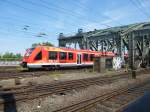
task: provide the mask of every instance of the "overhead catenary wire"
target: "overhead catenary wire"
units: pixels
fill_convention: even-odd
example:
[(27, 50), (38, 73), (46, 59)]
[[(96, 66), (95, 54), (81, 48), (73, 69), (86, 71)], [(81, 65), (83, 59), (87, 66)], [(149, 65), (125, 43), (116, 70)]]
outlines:
[[(28, 11), (32, 11), (35, 12), (33, 9), (29, 9), (29, 8), (23, 7), (11, 1), (11, 2), (7, 0), (7, 1), (4, 1), (10, 3), (13, 5), (17, 6), (18, 7), (28, 10)], [(29, 3), (33, 5), (38, 5), (38, 6), (41, 6), (41, 5), (46, 8), (49, 9), (49, 10), (53, 8), (50, 8), (49, 7), (42, 4), (38, 4), (30, 1), (24, 1)], [(46, 17), (52, 17), (53, 19), (58, 19), (56, 17), (53, 16), (50, 16), (44, 13), (41, 13), (41, 12), (36, 12), (37, 14), (40, 14), (46, 16)], [(61, 10), (58, 10), (61, 11), (62, 9), (65, 11), (64, 13), (66, 13), (67, 11), (66, 12), (64, 8), (61, 7), (56, 7), (57, 9), (61, 9)], [(86, 20), (86, 18), (85, 19), (80, 19), (89, 22), (92, 21), (92, 22), (97, 22), (98, 21)], [(107, 26), (107, 27), (111, 25), (105, 24), (104, 23), (100, 23), (101, 25)], [(74, 15), (71, 15), (74, 16)], [(43, 0), (42, 0), (43, 1)], [(46, 2), (47, 3), (47, 2)], [(52, 6), (52, 5), (51, 5)], [(56, 6), (56, 5), (55, 5)], [(54, 7), (53, 7), (54, 8)], [(74, 12), (73, 12), (74, 13)], [(80, 15), (81, 16), (81, 15)]]
[[(39, 0), (41, 1), (40, 4), (33, 2), (32, 3), (33, 5), (37, 4), (38, 6), (42, 6), (46, 8), (51, 10), (51, 9), (56, 11), (57, 10), (59, 12), (65, 13), (70, 15), (74, 17), (75, 15), (80, 16), (84, 16), (79, 13), (72, 10), (68, 10), (53, 3), (54, 2), (48, 2), (43, 0)], [(28, 2), (29, 2), (29, 1), (28, 0)], [(31, 2), (31, 1), (30, 0), (30, 2)]]
[(145, 10), (142, 10), (146, 13), (144, 14), (147, 14), (150, 18), (150, 13), (147, 12), (146, 9), (143, 5), (141, 5), (145, 2), (144, 1), (138, 0), (136, 0), (137, 4), (143, 9), (145, 9)]
[[(82, 17), (84, 16), (76, 12), (69, 11), (61, 7), (59, 7), (52, 3), (48, 6), (47, 7), (48, 2), (42, 0), (43, 3), (46, 3), (44, 4), (39, 4), (34, 2), (28, 1), (27, 0), (25, 1), (33, 5), (41, 6), (48, 9), (49, 10), (54, 9), (55, 6), (55, 10), (56, 9), (61, 12), (62, 12), (67, 15), (68, 13), (70, 17), (71, 16), (75, 18), (79, 18), (77, 22), (76, 20), (77, 23), (80, 19), (80, 21), (86, 21), (86, 23), (89, 22), (99, 22), (95, 20), (92, 20), (92, 18), (90, 19)], [(98, 23), (101, 25), (103, 25), (107, 27), (110, 26), (110, 25), (102, 23)]]
[(148, 18), (150, 18), (149, 14), (146, 13), (143, 9), (142, 7), (141, 9), (141, 5), (137, 4), (137, 2), (133, 0), (130, 0), (133, 5), (145, 16)]
[[(24, 7), (21, 6), (15, 3), (8, 1), (4, 1), (10, 3), (15, 6), (21, 8), (25, 9), (23, 10), (33, 11), (34, 11), (34, 10)], [(25, 22), (19, 19), (16, 20), (21, 22), (19, 23), (21, 23)], [(11, 20), (13, 18), (9, 19), (11, 18), (7, 19), (5, 17), (5, 20)], [(42, 13), (36, 12), (37, 14), (41, 14)], [(46, 16), (47, 16), (47, 15), (43, 15)], [(51, 17), (52, 16), (50, 16), (50, 17)], [(0, 17), (0, 19), (1, 19), (1, 18)], [(14, 20), (13, 19), (13, 21), (14, 21)], [(23, 25), (23, 24), (22, 23), (22, 25)], [(37, 25), (37, 24), (36, 23), (36, 25)], [(48, 17), (49, 17), (49, 16), (48, 16)]]
[[(58, 18), (54, 16), (46, 14), (47, 13), (43, 13), (36, 10), (34, 10), (30, 8), (25, 7), (21, 5), (18, 5), (17, 3), (10, 1), (6, 0), (3, 2), (6, 2), (19, 8), (21, 8), (27, 11), (33, 12), (39, 15), (43, 15), (42, 16), (50, 18), (54, 20), (57, 20)], [(69, 23), (70, 25), (76, 27), (80, 27), (76, 24), (73, 24)]]
[[(41, 32), (47, 34), (45, 35), (40, 35), (42, 36), (38, 38), (42, 38), (45, 39), (43, 38), (47, 39), (46, 38), (48, 39), (47, 31), (46, 33), (41, 31), (33, 31), (33, 33), (29, 27), (25, 30), (23, 27), (21, 28), (18, 27), (17, 29), (15, 28), (11, 28), (7, 27), (7, 29), (1, 28), (0, 33), (1, 35), (5, 34), (6, 35), (11, 34), (13, 37), (14, 32), (13, 34), (14, 31), (12, 30), (15, 29), (15, 32), (18, 34), (30, 35), (31, 36), (26, 38), (33, 38), (33, 37), (37, 38), (39, 37), (38, 36)], [(24, 25), (24, 27), (25, 27), (25, 26)], [(21, 38), (21, 37), (20, 36), (20, 38)]]
[[(18, 25), (17, 29), (15, 28), (12, 28), (13, 27), (14, 27), (14, 23), (13, 25), (10, 21), (10, 24), (7, 20), (7, 22), (11, 27), (10, 29), (8, 26), (6, 31), (5, 29), (4, 31), (4, 27), (1, 28), (0, 33), (6, 34), (10, 34), (14, 32), (12, 31), (15, 29), (16, 33), (21, 33), (19, 34), (23, 33), (27, 35), (28, 34), (29, 34), (33, 37), (37, 37), (37, 35), (41, 32), (43, 32), (47, 34), (47, 32), (43, 31), (37, 31), (31, 32), (32, 28), (27, 28), (26, 30), (24, 29), (25, 25), (23, 23), (21, 29)], [(42, 36), (43, 38), (47, 38), (48, 35), (44, 35), (46, 36)], [(5, 22), (5, 21), (4, 20), (4, 22)], [(30, 37), (29, 36), (29, 38), (30, 38)]]
[[(40, 12), (38, 12), (30, 8), (25, 7), (17, 4), (11, 1), (6, 0), (5, 2), (9, 3), (17, 7), (22, 8), (25, 10), (35, 12), (36, 14), (44, 16), (50, 18), (51, 16), (54, 20), (55, 19), (57, 18), (50, 15)], [(111, 26), (107, 24), (100, 23), (98, 24), (103, 25), (107, 27), (111, 27)], [(96, 22), (97, 24), (97, 21), (95, 20), (86, 20), (87, 22)], [(79, 25), (76, 26), (76, 24), (69, 24), (76, 27)], [(63, 8), (64, 10), (66, 15), (67, 10), (66, 10)], [(63, 9), (59, 7), (57, 7), (55, 8), (60, 9), (58, 8)], [(52, 9), (48, 7), (48, 6), (46, 7), (50, 9), (48, 10)], [(37, 6), (41, 6), (41, 4), (40, 4)], [(86, 19), (80, 19), (82, 20), (86, 21), (84, 20)], [(46, 5), (42, 5), (43, 7)], [(33, 6), (33, 1), (32, 4)], [(42, 1), (43, 1), (44, 0), (42, 0)], [(31, 3), (31, 2), (30, 1), (30, 3)], [(34, 5), (35, 5), (35, 4), (34, 3)], [(37, 5), (37, 4), (36, 3), (36, 5)], [(69, 13), (68, 12), (68, 14), (69, 14)], [(81, 16), (81, 15), (80, 14), (80, 16)], [(22, 21), (22, 20), (21, 19), (21, 21)], [(79, 27), (78, 26), (78, 28), (79, 28)]]
[[(32, 9), (29, 9), (25, 7), (23, 7), (13, 2), (11, 2), (7, 0), (7, 2), (12, 4), (13, 5), (18, 6), (16, 7), (23, 8), (25, 10), (32, 11)], [(109, 25), (103, 24), (102, 25), (109, 27), (107, 26)], [(37, 14), (39, 14), (38, 12)], [(34, 11), (34, 10), (33, 9), (33, 11)], [(40, 12), (40, 14), (41, 14), (41, 13)], [(44, 16), (45, 16), (45, 15), (44, 14)], [(72, 26), (73, 26), (73, 25), (72, 24)], [(110, 24), (109, 26), (110, 27)], [(76, 26), (75, 25), (75, 27), (76, 27)]]
[[(92, 10), (95, 8), (86, 7), (86, 5), (79, 0), (80, 1), (71, 1), (73, 2), (80, 8), (82, 8), (88, 10), (97, 15), (101, 15), (101, 18), (102, 16), (105, 20), (106, 16), (100, 13), (96, 10)], [(116, 24), (121, 26), (122, 24), (118, 21), (113, 20), (111, 21), (116, 23)], [(107, 24), (110, 28), (110, 25), (108, 25), (109, 22), (105, 24), (107, 27)], [(111, 27), (112, 27), (112, 26), (111, 25)]]

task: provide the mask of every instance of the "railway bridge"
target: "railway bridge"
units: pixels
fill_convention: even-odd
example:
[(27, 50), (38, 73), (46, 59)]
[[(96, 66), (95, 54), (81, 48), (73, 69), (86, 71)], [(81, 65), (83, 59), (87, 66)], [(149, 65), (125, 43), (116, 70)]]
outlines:
[(85, 32), (84, 33), (82, 29), (78, 29), (78, 32), (75, 34), (71, 36), (66, 36), (62, 33), (61, 32), (58, 39), (59, 41), (59, 47), (69, 47), (77, 49), (77, 48), (82, 49), (87, 49), (99, 51), (105, 52), (103, 51), (111, 51), (115, 53), (124, 60), (124, 55), (127, 53), (129, 55), (129, 59), (128, 61), (131, 69), (136, 69), (137, 62), (138, 63), (142, 63), (139, 65), (143, 66), (141, 67), (150, 66), (150, 22), (144, 22), (142, 23), (138, 23), (127, 25), (115, 27), (113, 27), (105, 29), (101, 29), (99, 30), (95, 29), (94, 31)]

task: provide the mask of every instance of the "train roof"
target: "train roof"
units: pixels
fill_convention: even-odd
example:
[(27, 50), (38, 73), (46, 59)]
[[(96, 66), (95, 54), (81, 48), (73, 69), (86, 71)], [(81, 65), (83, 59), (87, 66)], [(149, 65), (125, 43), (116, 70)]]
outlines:
[(59, 47), (55, 47), (40, 45), (42, 46), (36, 46), (38, 47), (45, 48), (47, 50), (62, 51), (72, 51), (85, 52), (97, 52), (99, 51), (86, 50), (80, 50), (69, 48)]
[[(61, 51), (64, 52), (62, 51), (69, 52), (83, 52), (96, 53), (100, 53), (100, 51), (84, 50), (79, 50), (70, 48), (56, 47), (46, 46), (40, 45), (42, 46), (36, 46), (39, 47), (43, 48), (49, 51), (53, 50), (54, 51)], [(106, 52), (108, 53), (112, 53), (111, 50), (110, 52)]]

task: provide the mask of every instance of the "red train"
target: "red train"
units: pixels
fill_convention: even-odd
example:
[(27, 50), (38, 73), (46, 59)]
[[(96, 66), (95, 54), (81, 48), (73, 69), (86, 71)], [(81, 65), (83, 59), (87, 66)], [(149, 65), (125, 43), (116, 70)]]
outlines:
[(23, 60), (21, 64), (24, 68), (52, 68), (56, 67), (57, 68), (62, 67), (66, 67), (83, 66), (92, 66), (93, 64), (93, 60), (95, 56), (99, 56), (103, 55), (111, 57), (113, 57), (115, 56), (114, 53), (110, 52), (100, 52), (88, 50), (78, 50), (66, 48), (61, 48), (45, 46), (38, 46), (34, 48), (28, 48), (23, 58)]

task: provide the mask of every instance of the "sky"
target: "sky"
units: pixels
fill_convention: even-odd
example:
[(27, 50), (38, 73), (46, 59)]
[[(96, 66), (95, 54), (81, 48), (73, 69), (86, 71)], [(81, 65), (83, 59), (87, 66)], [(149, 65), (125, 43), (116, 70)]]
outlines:
[[(85, 31), (91, 31), (95, 29), (102, 29), (110, 27), (125, 25), (134, 23), (145, 22), (150, 21), (150, 11), (149, 13), (150, 5), (150, 0), (0, 0), (0, 54), (7, 52), (19, 53), (23, 54), (27, 48), (30, 48), (33, 43), (45, 42), (48, 41), (58, 47), (58, 36), (60, 32), (67, 36), (75, 34), (80, 27)], [(47, 34), (39, 37), (42, 33)]]

